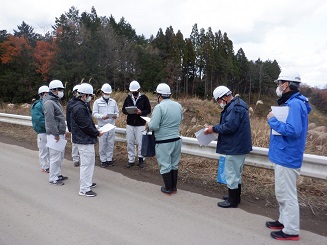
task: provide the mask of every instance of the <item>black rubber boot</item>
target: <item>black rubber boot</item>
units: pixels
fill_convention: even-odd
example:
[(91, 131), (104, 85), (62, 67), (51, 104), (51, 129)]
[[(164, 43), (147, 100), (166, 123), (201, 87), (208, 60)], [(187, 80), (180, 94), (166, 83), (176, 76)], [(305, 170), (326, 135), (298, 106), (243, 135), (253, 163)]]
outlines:
[(241, 193), (242, 185), (240, 184), (238, 184), (238, 192), (237, 203), (240, 204), (241, 202)]
[(222, 202), (219, 202), (218, 205), (219, 207), (226, 208), (237, 208), (238, 206), (237, 200), (238, 198), (238, 189), (228, 189), (229, 192), (228, 199)]
[(171, 171), (172, 181), (172, 193), (174, 193), (174, 195), (177, 191), (177, 184), (178, 174), (178, 170), (173, 170)]
[[(238, 194), (237, 203), (240, 204), (241, 202), (241, 186), (243, 185), (239, 184), (238, 185)], [(227, 200), (228, 199), (228, 195), (224, 195), (223, 198), (223, 200)]]
[(161, 187), (161, 191), (165, 194), (170, 195), (172, 194), (172, 177), (171, 172), (163, 174), (162, 175), (165, 186), (163, 187)]

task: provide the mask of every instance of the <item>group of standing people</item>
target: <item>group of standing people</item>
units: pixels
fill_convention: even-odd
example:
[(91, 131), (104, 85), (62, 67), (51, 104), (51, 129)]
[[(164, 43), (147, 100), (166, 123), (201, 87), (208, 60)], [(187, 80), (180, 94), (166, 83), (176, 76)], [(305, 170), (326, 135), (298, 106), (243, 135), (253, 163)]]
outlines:
[[(277, 101), (278, 106), (287, 107), (288, 113), (286, 120), (278, 119), (271, 111), (267, 116), (267, 120), (270, 127), (270, 144), (268, 154), (269, 160), (273, 163), (275, 176), (275, 193), (277, 201), (279, 205), (279, 218), (275, 221), (267, 221), (265, 226), (271, 229), (278, 230), (271, 232), (271, 237), (278, 240), (299, 240), (300, 226), (298, 197), (297, 196), (297, 182), (302, 164), (308, 126), (308, 115), (311, 110), (308, 99), (299, 92), (299, 88), (301, 81), (300, 75), (296, 72), (291, 70), (286, 70), (281, 72), (277, 80), (273, 81), (277, 84), (276, 94), (279, 98)], [(226, 86), (218, 86), (213, 93), (214, 98), (219, 104), (222, 109), (220, 121), (216, 126), (208, 126), (205, 134), (210, 134), (214, 132), (219, 134), (217, 144), (217, 153), (226, 155), (225, 164), (225, 172), (228, 191), (228, 196), (223, 196), (224, 202), (218, 202), (218, 206), (224, 208), (236, 208), (241, 201), (241, 184), (243, 167), (246, 154), (252, 150), (252, 145), (250, 125), (250, 120), (247, 112), (248, 108), (245, 102), (237, 97), (233, 97), (231, 92)]]
[[(278, 240), (299, 240), (299, 209), (296, 184), (302, 163), (308, 126), (308, 115), (311, 109), (307, 98), (300, 94), (299, 89), (301, 79), (297, 72), (283, 71), (275, 81), (277, 85), (276, 94), (280, 97), (277, 101), (279, 106), (287, 106), (289, 110), (286, 122), (277, 119), (271, 111), (267, 116), (269, 126), (278, 134), (270, 134), (269, 160), (273, 163), (275, 172), (275, 192), (279, 207), (279, 218), (275, 221), (267, 221), (266, 226), (271, 229), (278, 229), (279, 231), (271, 232), (271, 237)], [(164, 184), (160, 191), (167, 195), (171, 195), (177, 192), (178, 165), (180, 159), (182, 143), (180, 135), (180, 129), (183, 111), (180, 104), (170, 99), (171, 95), (170, 87), (164, 83), (159, 84), (156, 90), (158, 103), (154, 108), (151, 119), (148, 123), (140, 117), (151, 113), (151, 106), (148, 98), (140, 92), (140, 84), (136, 81), (132, 81), (129, 87), (130, 93), (124, 101), (122, 112), (127, 115), (126, 133), (128, 157), (127, 169), (135, 165), (136, 155), (138, 156), (138, 164), (142, 169), (145, 165), (144, 158), (141, 154), (142, 132), (148, 130), (153, 132), (156, 140), (155, 150), (157, 159)], [(94, 102), (92, 114), (89, 103), (93, 94), (93, 87), (89, 84), (81, 84), (77, 89), (77, 95), (69, 105), (66, 116), (69, 130), (72, 134), (72, 141), (77, 147), (80, 159), (73, 164), (81, 167), (80, 176), (80, 195), (86, 195), (93, 192), (90, 188), (96, 184), (92, 182), (94, 167), (94, 145), (100, 136), (99, 148), (101, 167), (113, 166), (114, 132), (102, 133), (96, 128), (92, 120), (92, 115), (98, 120), (99, 127), (109, 123), (113, 124), (119, 113), (117, 104), (110, 96), (112, 90), (109, 84), (104, 84), (101, 89), (103, 96)], [(237, 208), (241, 201), (242, 179), (242, 172), (246, 156), (252, 149), (252, 143), (250, 121), (247, 104), (240, 98), (232, 95), (232, 91), (224, 86), (218, 86), (213, 92), (213, 97), (222, 109), (219, 124), (207, 126), (205, 134), (218, 133), (216, 152), (225, 156), (225, 172), (228, 191), (228, 195), (223, 197), (224, 201), (217, 203), (220, 208)], [(63, 138), (65, 133), (65, 122), (62, 109), (58, 99), (62, 98), (64, 88), (59, 80), (54, 80), (49, 85), (49, 93), (44, 85), (39, 90), (40, 100), (34, 104), (32, 108), (40, 108), (43, 103), (45, 127), (37, 127), (34, 119), (33, 125), (38, 134), (38, 141), (40, 160), (42, 171), (49, 172), (49, 182), (60, 186), (67, 177), (61, 176), (61, 164), (63, 157), (63, 153), (49, 149), (50, 166), (47, 161), (44, 145), (46, 138), (52, 136), (57, 140)], [(136, 106), (135, 112), (131, 114), (125, 109), (132, 106)], [(138, 155), (135, 150), (135, 144), (138, 144)]]

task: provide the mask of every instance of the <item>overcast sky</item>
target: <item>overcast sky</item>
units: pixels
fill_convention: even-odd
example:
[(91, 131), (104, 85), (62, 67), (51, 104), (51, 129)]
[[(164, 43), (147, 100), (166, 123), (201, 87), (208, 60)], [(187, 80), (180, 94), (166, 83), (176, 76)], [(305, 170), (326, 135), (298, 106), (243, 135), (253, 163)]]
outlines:
[(7, 30), (10, 34), (24, 21), (34, 28), (35, 32), (42, 33), (50, 29), (55, 22), (55, 18), (68, 11), (71, 6), (75, 6), (81, 13), (85, 11), (90, 13), (92, 5), (96, 9), (98, 16), (113, 16), (118, 22), (122, 16), (136, 31), (138, 35), (144, 34), (147, 39), (152, 33), (155, 37), (160, 27), (165, 32), (167, 27), (172, 26), (175, 32), (180, 30), (185, 38), (190, 36), (193, 24), (197, 23), (198, 29), (211, 27), (213, 32), (220, 30), (227, 33), (229, 38), (233, 41), (235, 54), (241, 47), (249, 60), (277, 60), (282, 69), (292, 68), (299, 71), (303, 82), (311, 86), (327, 87), (327, 0), (319, 0), (302, 1), (294, 0), (276, 0), (272, 1), (258, 0), (198, 0), (114, 0), (61, 0), (51, 1), (29, 0), (0, 0), (1, 5), (0, 24), (0, 30)]

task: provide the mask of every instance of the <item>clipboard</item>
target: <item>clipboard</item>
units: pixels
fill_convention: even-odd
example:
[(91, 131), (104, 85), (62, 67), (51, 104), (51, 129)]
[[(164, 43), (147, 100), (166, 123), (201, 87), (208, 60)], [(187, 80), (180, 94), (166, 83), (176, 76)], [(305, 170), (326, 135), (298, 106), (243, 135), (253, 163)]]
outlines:
[(136, 111), (139, 109), (135, 106), (128, 106), (130, 107), (125, 107), (126, 110), (128, 114), (136, 114)]
[(109, 113), (106, 115), (110, 118), (113, 118), (115, 115), (117, 118), (117, 113)]

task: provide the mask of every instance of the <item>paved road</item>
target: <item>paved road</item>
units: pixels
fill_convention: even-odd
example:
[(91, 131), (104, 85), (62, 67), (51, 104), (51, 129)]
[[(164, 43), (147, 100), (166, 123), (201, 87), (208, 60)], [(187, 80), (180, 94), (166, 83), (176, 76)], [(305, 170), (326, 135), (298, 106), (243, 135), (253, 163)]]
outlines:
[[(79, 169), (72, 166), (72, 162), (65, 160), (63, 164), (63, 174), (70, 177), (64, 186), (55, 186), (48, 184), (48, 175), (40, 172), (36, 152), (21, 147), (0, 143), (0, 245), (54, 244), (59, 245), (85, 244), (89, 245), (114, 244), (240, 244), (285, 244), (269, 237), (270, 231), (264, 225), (267, 218), (262, 216), (250, 214), (240, 209), (221, 209), (216, 206), (216, 199), (185, 191), (180, 191), (175, 195), (169, 197), (160, 193), (159, 186), (130, 179), (118, 173), (96, 167), (93, 181), (99, 185), (95, 189), (99, 196), (92, 198), (78, 195), (79, 185)], [(302, 231), (300, 244), (327, 244), (327, 238), (307, 231)]]

